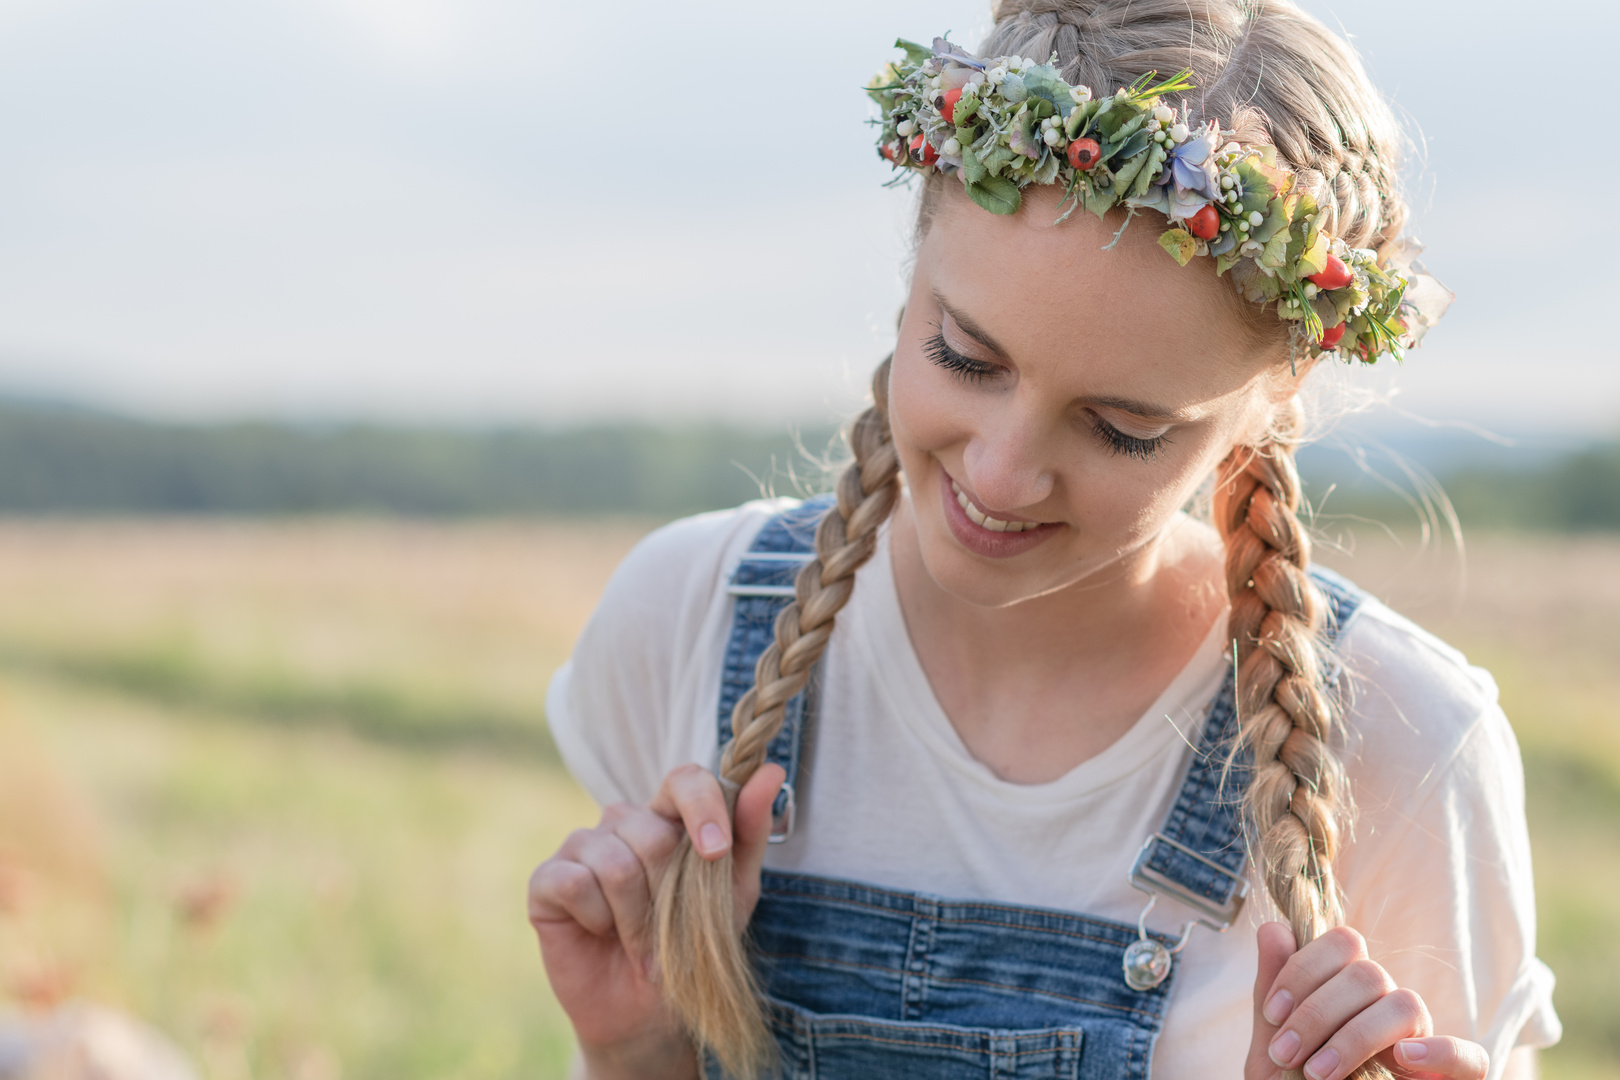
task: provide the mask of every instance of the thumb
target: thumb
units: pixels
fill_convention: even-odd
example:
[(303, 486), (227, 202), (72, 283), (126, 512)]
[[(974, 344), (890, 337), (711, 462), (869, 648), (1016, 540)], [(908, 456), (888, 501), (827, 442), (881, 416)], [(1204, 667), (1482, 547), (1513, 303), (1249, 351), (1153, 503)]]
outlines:
[(772, 806), (786, 779), (785, 770), (777, 764), (767, 763), (760, 767), (744, 785), (738, 795), (735, 812), (735, 832), (733, 854), (733, 871), (738, 900), (744, 914), (749, 916), (758, 897), (760, 875), (772, 823)]
[(1280, 922), (1267, 922), (1257, 931), (1258, 965), (1253, 995), (1254, 1006), (1252, 1038), (1246, 1077), (1276, 1076), (1276, 1069), (1269, 1059), (1268, 1048), (1282, 1022), (1287, 1020), (1287, 1012), (1283, 1013), (1276, 1024), (1267, 1019), (1265, 1011), (1274, 986), (1287, 961), (1298, 949), (1290, 927)]

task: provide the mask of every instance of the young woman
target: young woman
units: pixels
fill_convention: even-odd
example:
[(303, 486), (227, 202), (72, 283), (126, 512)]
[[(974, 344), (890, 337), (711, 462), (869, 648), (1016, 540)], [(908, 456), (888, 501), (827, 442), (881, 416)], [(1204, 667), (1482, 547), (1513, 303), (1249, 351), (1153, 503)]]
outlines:
[(834, 499), (758, 503), (673, 524), (645, 540), (620, 569), (548, 697), (551, 728), (572, 771), (607, 810), (534, 873), (529, 907), (552, 986), (576, 1026), (585, 1074), (595, 1079), (758, 1073), (806, 1077), (1273, 1078), (1532, 1076), (1534, 1049), (1557, 1039), (1550, 973), (1534, 957), (1534, 913), (1518, 751), (1487, 674), (1346, 582), (1311, 567), (1292, 455), (1302, 433), (1299, 388), (1316, 364), (1399, 355), (1438, 314), (1439, 287), (1410, 268), (1395, 170), (1396, 126), (1347, 46), (1284, 0), (1002, 0), (980, 58), (944, 42), (908, 52), (878, 83), (884, 157), (922, 177), (915, 269), (893, 356), (880, 367)]

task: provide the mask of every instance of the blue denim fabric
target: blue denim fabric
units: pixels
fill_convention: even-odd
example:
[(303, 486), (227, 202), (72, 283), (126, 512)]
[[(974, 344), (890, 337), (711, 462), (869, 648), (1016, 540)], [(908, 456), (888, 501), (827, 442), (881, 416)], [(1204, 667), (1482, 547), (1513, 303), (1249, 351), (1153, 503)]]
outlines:
[(763, 986), (770, 1000), (784, 1075), (792, 1080), (896, 1077), (1109, 1080), (1144, 1077), (1173, 979), (1147, 992), (1130, 991), (1120, 975), (1123, 950), (1139, 936), (1133, 926), (1045, 909), (955, 900), (803, 875), (768, 872), (749, 932)]
[[(1133, 925), (1047, 909), (938, 897), (807, 875), (767, 872), (749, 933), (786, 1080), (1034, 1080), (1145, 1080), (1177, 971), (1151, 990), (1132, 991), (1122, 977), (1123, 950), (1139, 936)], [(1147, 865), (1218, 904), (1229, 899), (1246, 856), (1235, 796), (1247, 782), (1241, 758), (1221, 783), (1236, 722), (1231, 673), (1213, 703), (1181, 789), (1160, 832), (1233, 873), (1220, 873), (1162, 843), (1152, 848)], [(752, 683), (754, 663), (771, 639), (774, 620), (787, 598), (740, 595), (725, 658), (718, 731), (722, 744), (731, 737), (730, 711)], [(761, 530), (752, 552), (810, 551), (815, 524), (832, 503), (823, 497), (775, 518)], [(789, 706), (788, 720), (769, 752), (795, 778), (814, 714), (813, 687)], [(1332, 640), (1365, 595), (1336, 575), (1313, 568), (1312, 575), (1329, 599), (1327, 637)], [(792, 563), (749, 561), (745, 554), (733, 584), (790, 585), (799, 567)], [(721, 1072), (710, 1062), (706, 1073), (718, 1080)]]

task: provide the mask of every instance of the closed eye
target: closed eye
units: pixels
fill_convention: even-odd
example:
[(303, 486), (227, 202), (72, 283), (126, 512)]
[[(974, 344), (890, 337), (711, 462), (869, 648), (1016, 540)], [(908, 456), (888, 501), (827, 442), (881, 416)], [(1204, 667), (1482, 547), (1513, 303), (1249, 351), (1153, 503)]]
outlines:
[(1001, 369), (996, 365), (973, 359), (954, 350), (946, 341), (942, 332), (937, 332), (924, 343), (924, 352), (933, 363), (967, 382), (977, 383), (998, 373)]
[(1129, 435), (1093, 413), (1092, 418), (1094, 432), (1103, 444), (1114, 453), (1145, 460), (1153, 456), (1168, 440), (1167, 434), (1146, 438)]

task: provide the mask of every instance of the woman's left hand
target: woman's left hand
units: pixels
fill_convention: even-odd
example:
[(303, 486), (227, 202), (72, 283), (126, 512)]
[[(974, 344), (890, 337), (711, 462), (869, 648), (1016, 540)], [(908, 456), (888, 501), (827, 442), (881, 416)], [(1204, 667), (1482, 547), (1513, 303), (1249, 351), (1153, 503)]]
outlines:
[(1253, 1035), (1244, 1080), (1277, 1080), (1288, 1069), (1303, 1069), (1308, 1080), (1342, 1080), (1367, 1060), (1375, 1058), (1398, 1077), (1414, 1080), (1485, 1080), (1489, 1057), (1481, 1045), (1458, 1038), (1434, 1035), (1428, 1010), (1418, 993), (1398, 986), (1380, 965), (1369, 959), (1362, 935), (1349, 928), (1333, 929), (1299, 950), (1292, 934), (1282, 923), (1268, 923), (1259, 929), (1259, 967), (1256, 985)]

